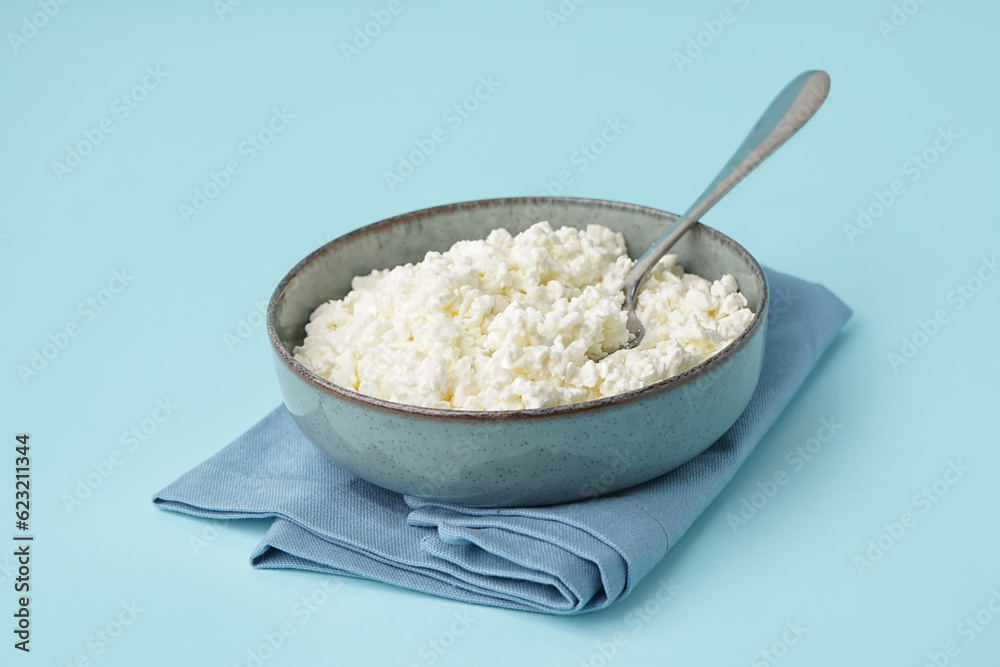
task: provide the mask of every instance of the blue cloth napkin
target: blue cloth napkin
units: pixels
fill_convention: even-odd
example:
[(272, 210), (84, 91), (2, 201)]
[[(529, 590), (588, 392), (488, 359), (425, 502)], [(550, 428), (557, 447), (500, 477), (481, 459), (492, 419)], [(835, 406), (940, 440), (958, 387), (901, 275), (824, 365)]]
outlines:
[(273, 518), (272, 525), (250, 559), (255, 568), (295, 568), (371, 579), (467, 602), (555, 614), (574, 614), (602, 609), (629, 594), (718, 494), (775, 421), (852, 312), (826, 288), (769, 270), (767, 274), (772, 299), (762, 376), (750, 404), (736, 423), (710, 448), (686, 464), (655, 480), (605, 497), (555, 506), (502, 509), (480, 509), (427, 502), (379, 488), (348, 473), (308, 442), (282, 405), (213, 457), (189, 471), (154, 497), (154, 503), (162, 508), (214, 519)]

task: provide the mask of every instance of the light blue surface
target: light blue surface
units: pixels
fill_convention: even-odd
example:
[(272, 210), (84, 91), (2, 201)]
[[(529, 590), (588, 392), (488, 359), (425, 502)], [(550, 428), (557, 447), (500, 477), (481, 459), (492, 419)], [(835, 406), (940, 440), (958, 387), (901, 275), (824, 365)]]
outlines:
[[(0, 664), (69, 665), (80, 655), (95, 665), (247, 664), (268, 633), (292, 630), (265, 665), (346, 664), (772, 664), (758, 652), (774, 647), (782, 665), (925, 664), (929, 652), (953, 665), (993, 665), (1000, 650), (1000, 616), (977, 632), (968, 624), (1000, 588), (996, 519), (996, 422), (1000, 280), (986, 281), (970, 301), (957, 293), (1000, 248), (994, 186), (998, 148), (995, 85), (997, 5), (985, 2), (897, 2), (899, 30), (889, 32), (893, 2), (795, 3), (789, 0), (694, 3), (587, 2), (553, 27), (547, 17), (560, 3), (420, 3), (402, 0), (402, 12), (348, 63), (339, 46), (389, 3), (243, 3), (220, 17), (210, 0), (165, 4), (40, 2), (57, 13), (15, 50), (7, 33), (22, 30), (41, 4), (17, 0), (0, 10), (2, 82), (0, 269), (3, 359), (0, 497), (10, 504), (0, 543), (12, 545), (14, 434), (32, 435), (32, 653), (13, 650), (13, 556), (0, 556)], [(220, 527), (154, 510), (150, 495), (244, 431), (280, 401), (263, 330), (253, 313), (292, 264), (322, 242), (389, 215), (450, 201), (539, 193), (565, 169), (573, 179), (563, 192), (683, 210), (725, 161), (768, 101), (793, 75), (812, 67), (831, 72), (832, 94), (813, 122), (705, 218), (772, 267), (826, 284), (855, 310), (853, 319), (790, 408), (726, 490), (624, 605), (588, 617), (556, 618), (469, 606), (378, 584), (305, 573), (254, 571), (246, 561), (264, 529), (259, 523)], [(178, 208), (232, 159), (241, 170), (201, 214), (185, 223)], [(445, 142), (393, 192), (382, 175), (439, 127)], [(114, 130), (61, 182), (51, 166), (105, 118)], [(23, 382), (17, 370), (72, 320), (80, 330), (37, 376)], [(898, 178), (904, 193), (852, 243), (843, 229)], [(908, 362), (894, 369), (887, 358), (940, 310), (945, 321)], [(916, 521), (870, 569), (855, 561), (908, 511)], [(240, 143), (267, 126), (276, 108), (295, 115), (252, 162)], [(80, 505), (67, 509), (64, 498), (117, 450), (120, 463)], [(731, 21), (691, 64), (674, 64), (689, 43), (728, 7)], [(730, 518), (780, 469), (789, 479), (743, 526)], [(458, 128), (443, 115), (490, 77), (499, 85)], [(605, 128), (607, 118), (627, 126), (593, 163), (574, 153)], [(125, 118), (119, 99), (157, 67), (168, 75)], [(845, 427), (809, 461), (795, 454), (832, 417)], [(157, 399), (179, 406), (142, 442), (121, 434), (153, 417)], [(916, 181), (911, 160), (951, 129), (953, 142)], [(959, 462), (969, 468), (934, 504), (917, 496)], [(133, 601), (142, 611), (110, 645), (98, 638)], [(133, 279), (116, 295), (101, 292), (122, 269)], [(110, 296), (111, 303), (93, 315), (85, 300)], [(785, 626), (809, 628), (800, 638)]]

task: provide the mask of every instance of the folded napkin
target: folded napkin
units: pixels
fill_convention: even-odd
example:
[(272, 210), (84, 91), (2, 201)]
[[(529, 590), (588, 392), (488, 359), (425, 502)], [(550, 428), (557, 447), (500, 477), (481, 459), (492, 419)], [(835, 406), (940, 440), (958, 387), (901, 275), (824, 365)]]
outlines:
[(215, 519), (274, 518), (272, 525), (250, 559), (255, 568), (293, 568), (366, 578), (473, 603), (556, 614), (574, 614), (602, 609), (629, 594), (729, 481), (784, 408), (852, 312), (826, 288), (768, 270), (771, 304), (762, 376), (749, 406), (736, 423), (710, 448), (681, 467), (645, 484), (596, 499), (547, 507), (481, 509), (434, 503), (388, 491), (362, 480), (337, 465), (307, 440), (282, 405), (213, 457), (188, 472), (153, 498), (162, 508)]

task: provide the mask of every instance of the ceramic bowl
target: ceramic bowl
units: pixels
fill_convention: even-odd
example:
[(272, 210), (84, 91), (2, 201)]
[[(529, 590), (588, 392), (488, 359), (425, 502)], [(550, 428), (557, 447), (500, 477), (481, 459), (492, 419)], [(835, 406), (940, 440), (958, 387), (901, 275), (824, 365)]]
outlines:
[(468, 411), (422, 408), (371, 398), (333, 384), (308, 370), (291, 356), (293, 348), (302, 343), (309, 314), (324, 301), (345, 296), (354, 276), (421, 260), (429, 250), (443, 251), (459, 240), (484, 238), (493, 228), (504, 227), (514, 235), (543, 219), (556, 228), (565, 225), (580, 228), (596, 222), (624, 234), (632, 256), (640, 254), (668, 228), (677, 215), (637, 205), (600, 200), (553, 197), (528, 197), (463, 202), (408, 213), (363, 227), (324, 245), (296, 265), (277, 286), (267, 309), (267, 327), (284, 402), (309, 440), (358, 477), (394, 491), (436, 501), (483, 507), (544, 505), (581, 500), (633, 486), (666, 473), (709, 447), (743, 412), (757, 384), (762, 366), (768, 302), (767, 282), (760, 266), (743, 247), (714, 229), (698, 224), (691, 228), (673, 249), (684, 268), (711, 280), (733, 273), (755, 316), (746, 330), (724, 350), (684, 373), (629, 393), (566, 406), (514, 411)]

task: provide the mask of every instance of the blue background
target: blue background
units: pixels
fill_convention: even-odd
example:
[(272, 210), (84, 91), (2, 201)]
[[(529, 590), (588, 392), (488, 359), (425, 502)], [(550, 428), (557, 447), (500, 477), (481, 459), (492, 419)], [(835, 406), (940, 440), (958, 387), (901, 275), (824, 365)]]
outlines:
[[(97, 3), (16, 0), (0, 9), (3, 104), (0, 110), (0, 317), (2, 321), (0, 498), (13, 535), (14, 435), (29, 432), (32, 457), (32, 652), (13, 650), (13, 547), (0, 549), (0, 663), (125, 665), (244, 665), (283, 624), (295, 631), (262, 661), (265, 665), (670, 664), (782, 665), (911, 664), (995, 665), (1000, 649), (1000, 620), (987, 605), (1000, 584), (996, 511), (999, 281), (988, 263), (1000, 249), (995, 200), (998, 4), (986, 2), (794, 2), (790, 0), (480, 3), (400, 1), (398, 13), (354, 54), (343, 51), (389, 3), (247, 2)], [(817, 67), (832, 74), (831, 98), (805, 129), (705, 217), (771, 267), (828, 285), (856, 314), (788, 410), (720, 497), (631, 597), (603, 613), (566, 619), (475, 607), (374, 583), (292, 571), (254, 571), (247, 558), (265, 530), (262, 522), (216, 524), (156, 510), (150, 496), (251, 426), (280, 401), (258, 308), (293, 263), (327, 240), (391, 215), (452, 201), (543, 193), (567, 169), (573, 179), (562, 194), (633, 202), (679, 212), (704, 188), (778, 90), (797, 73)], [(440, 127), (446, 139), (412, 174), (390, 189), (384, 175)], [(180, 212), (230, 160), (240, 169), (197, 216)], [(267, 128), (276, 110), (295, 115), (252, 160), (243, 141)], [(481, 76), (496, 86), (456, 128), (444, 114), (476, 91)], [(787, 454), (816, 436), (825, 418), (844, 426), (810, 460)], [(596, 159), (580, 162), (579, 149), (598, 137), (609, 118), (626, 126)], [(86, 154), (69, 172), (54, 165), (83, 141)], [(656, 600), (659, 581), (680, 587), (667, 603)], [(51, 356), (35, 375), (28, 373), (35, 352)], [(119, 616), (131, 623), (108, 644), (97, 633), (118, 632)], [(122, 438), (131, 428), (146, 429), (143, 441)], [(788, 476), (781, 487), (766, 484), (780, 470)], [(873, 217), (856, 230), (860, 207)], [(909, 511), (911, 527), (892, 526)]]

